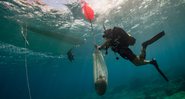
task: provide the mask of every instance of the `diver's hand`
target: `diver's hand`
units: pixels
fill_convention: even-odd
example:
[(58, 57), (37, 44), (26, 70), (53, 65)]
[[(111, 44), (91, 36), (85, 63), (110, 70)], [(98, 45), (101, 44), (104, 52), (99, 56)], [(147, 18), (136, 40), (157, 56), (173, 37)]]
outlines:
[(101, 50), (101, 46), (97, 45), (95, 45), (95, 48), (99, 50)]
[(100, 50), (103, 48), (100, 46), (98, 46), (97, 49)]

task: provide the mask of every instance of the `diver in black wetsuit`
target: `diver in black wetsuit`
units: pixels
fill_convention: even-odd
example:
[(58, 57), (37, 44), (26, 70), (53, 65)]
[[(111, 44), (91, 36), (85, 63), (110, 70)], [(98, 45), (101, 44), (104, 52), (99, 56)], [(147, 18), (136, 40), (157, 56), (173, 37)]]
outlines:
[(157, 70), (163, 77), (167, 82), (168, 80), (166, 76), (165, 76), (159, 68), (156, 60), (155, 59), (149, 60), (147, 60), (145, 59), (146, 55), (146, 50), (147, 46), (154, 42), (160, 38), (164, 35), (164, 31), (161, 32), (155, 36), (151, 39), (142, 43), (142, 45), (141, 54), (139, 56), (135, 55), (129, 47), (134, 45), (136, 40), (135, 39), (135, 38), (131, 36), (127, 33), (121, 28), (117, 27), (112, 28), (114, 29), (108, 29), (104, 31), (104, 33), (103, 37), (106, 41), (100, 46), (97, 46), (97, 48), (101, 50), (102, 49), (106, 49), (106, 54), (108, 48), (111, 47), (114, 52), (119, 54), (119, 55), (125, 59), (129, 60), (130, 61), (137, 66), (145, 65), (147, 64), (151, 64), (155, 66)]
[(73, 62), (74, 60), (74, 55), (72, 51), (74, 49), (72, 48), (67, 52), (67, 56), (70, 62)]

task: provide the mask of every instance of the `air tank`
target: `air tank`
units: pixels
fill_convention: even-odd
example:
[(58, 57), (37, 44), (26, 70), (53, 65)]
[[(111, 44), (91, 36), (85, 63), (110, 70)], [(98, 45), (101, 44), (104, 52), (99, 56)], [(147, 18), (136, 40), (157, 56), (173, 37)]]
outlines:
[(96, 49), (93, 54), (93, 61), (94, 59), (93, 65), (94, 81), (95, 89), (97, 93), (97, 94), (101, 96), (105, 94), (107, 88), (108, 80), (108, 73), (106, 64), (104, 60), (104, 58), (101, 51), (97, 49)]

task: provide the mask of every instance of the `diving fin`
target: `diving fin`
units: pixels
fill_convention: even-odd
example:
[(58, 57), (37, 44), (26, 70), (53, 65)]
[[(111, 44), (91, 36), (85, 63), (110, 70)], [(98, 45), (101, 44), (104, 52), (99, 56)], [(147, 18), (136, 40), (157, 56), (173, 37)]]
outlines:
[(146, 48), (148, 44), (149, 45), (153, 43), (165, 35), (165, 32), (163, 31), (159, 33), (150, 39), (146, 41), (143, 43), (142, 44), (143, 47)]
[(152, 63), (161, 76), (168, 82), (169, 81), (167, 77), (165, 75), (160, 69), (155, 59), (154, 61), (153, 59)]
[(159, 68), (158, 66), (155, 66), (156, 69), (167, 82), (169, 81), (167, 77), (165, 75)]

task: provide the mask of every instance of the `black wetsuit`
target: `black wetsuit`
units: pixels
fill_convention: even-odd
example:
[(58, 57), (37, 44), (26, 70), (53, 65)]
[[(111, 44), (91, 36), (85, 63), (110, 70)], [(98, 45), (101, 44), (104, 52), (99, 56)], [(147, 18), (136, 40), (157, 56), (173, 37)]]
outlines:
[(114, 27), (111, 34), (112, 35), (110, 39), (111, 39), (110, 45), (113, 51), (119, 53), (121, 57), (122, 57), (131, 61), (133, 61), (137, 56), (128, 48), (129, 46), (128, 40), (128, 36), (126, 32), (122, 29), (118, 27)]
[(124, 49), (121, 49), (117, 52), (121, 55), (120, 56), (131, 61), (133, 61), (137, 56), (132, 52), (133, 51), (128, 48), (122, 48)]

